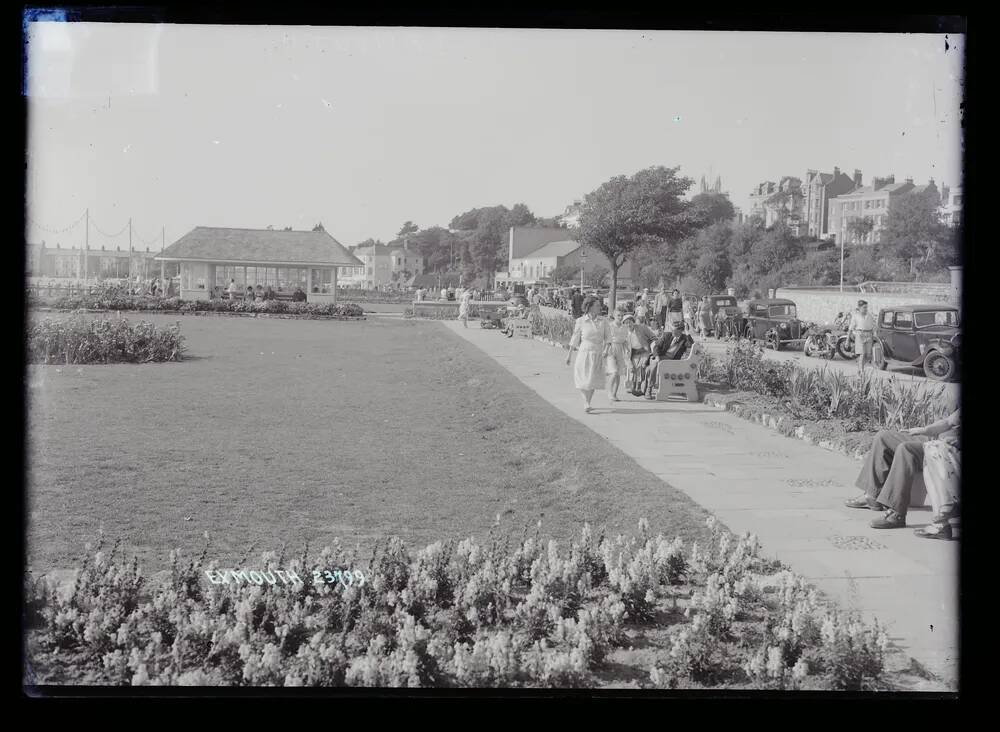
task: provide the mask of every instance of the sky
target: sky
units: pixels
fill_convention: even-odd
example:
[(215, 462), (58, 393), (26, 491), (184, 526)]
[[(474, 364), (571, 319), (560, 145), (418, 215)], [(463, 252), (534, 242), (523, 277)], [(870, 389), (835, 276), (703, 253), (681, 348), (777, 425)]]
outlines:
[(961, 112), (964, 37), (952, 35), (477, 29), (142, 25), (40, 22), (30, 24), (27, 39), (28, 148), (27, 241), (83, 245), (83, 214), (90, 209), (90, 247), (128, 245), (128, 218), (132, 218), (134, 245), (158, 250), (162, 233), (168, 246), (196, 226), (309, 229), (319, 221), (345, 246), (373, 237), (388, 242), (408, 219), (423, 227), (446, 226), (455, 215), (475, 207), (524, 202), (538, 216), (553, 216), (612, 177), (656, 165), (675, 167), (695, 181), (720, 176), (734, 203), (747, 211), (749, 191), (759, 182), (821, 170), (861, 171), (866, 184), (876, 175), (956, 185), (961, 179)]

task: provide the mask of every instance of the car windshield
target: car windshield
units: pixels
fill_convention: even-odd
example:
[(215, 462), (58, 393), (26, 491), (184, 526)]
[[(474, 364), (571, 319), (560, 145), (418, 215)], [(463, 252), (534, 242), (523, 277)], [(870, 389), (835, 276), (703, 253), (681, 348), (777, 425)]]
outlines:
[(783, 304), (781, 305), (773, 305), (769, 306), (768, 313), (769, 317), (796, 317), (796, 305)]
[(959, 323), (958, 312), (950, 310), (919, 312), (914, 314), (914, 324), (916, 328), (921, 328), (939, 326), (943, 326), (958, 327)]

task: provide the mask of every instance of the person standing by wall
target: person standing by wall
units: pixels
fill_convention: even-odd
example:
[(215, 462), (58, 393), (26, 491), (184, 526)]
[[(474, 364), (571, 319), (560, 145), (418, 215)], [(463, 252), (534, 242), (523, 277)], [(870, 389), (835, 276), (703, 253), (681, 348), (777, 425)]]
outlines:
[(584, 304), (584, 299), (582, 294), (578, 288), (574, 288), (572, 297), (571, 298), (571, 312), (574, 319), (578, 319), (583, 316)]
[(705, 296), (698, 306), (697, 315), (698, 323), (698, 327), (701, 337), (707, 337), (712, 328), (711, 311), (711, 307), (709, 297)]
[(872, 359), (873, 335), (875, 324), (875, 317), (869, 313), (867, 302), (859, 299), (857, 309), (852, 313), (848, 329), (849, 338), (853, 338), (859, 366), (859, 375), (864, 373), (866, 363), (870, 363)]

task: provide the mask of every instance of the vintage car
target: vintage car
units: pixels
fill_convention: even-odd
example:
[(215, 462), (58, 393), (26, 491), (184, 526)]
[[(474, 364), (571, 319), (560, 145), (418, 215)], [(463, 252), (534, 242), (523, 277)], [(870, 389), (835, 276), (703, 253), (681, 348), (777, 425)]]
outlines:
[(710, 297), (711, 309), (713, 320), (721, 308), (724, 309), (729, 316), (739, 317), (742, 314), (735, 297), (728, 295), (718, 295)]
[(874, 336), (872, 356), (874, 365), (883, 370), (890, 364), (895, 364), (921, 368), (929, 379), (941, 381), (951, 381), (957, 378), (960, 365), (960, 320), (958, 308), (944, 305), (906, 305), (882, 309), (877, 320)]
[(785, 299), (761, 299), (748, 302), (747, 320), (745, 331), (746, 337), (756, 341), (763, 341), (766, 347), (779, 350), (786, 345), (800, 344), (805, 340), (803, 323), (798, 319), (795, 302)]

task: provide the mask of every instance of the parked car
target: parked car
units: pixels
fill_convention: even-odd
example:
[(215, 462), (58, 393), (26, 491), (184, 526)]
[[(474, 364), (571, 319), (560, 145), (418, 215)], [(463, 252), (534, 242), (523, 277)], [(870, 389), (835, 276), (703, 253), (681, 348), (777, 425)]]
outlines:
[(939, 381), (951, 381), (957, 378), (960, 366), (960, 320), (958, 308), (944, 305), (908, 305), (881, 309), (875, 329), (872, 355), (874, 365), (880, 369), (886, 369), (890, 363), (921, 368), (928, 378)]
[(756, 341), (763, 341), (766, 347), (780, 350), (783, 346), (799, 344), (805, 340), (803, 323), (798, 319), (796, 306), (793, 301), (785, 299), (759, 299), (749, 301), (745, 336)]

